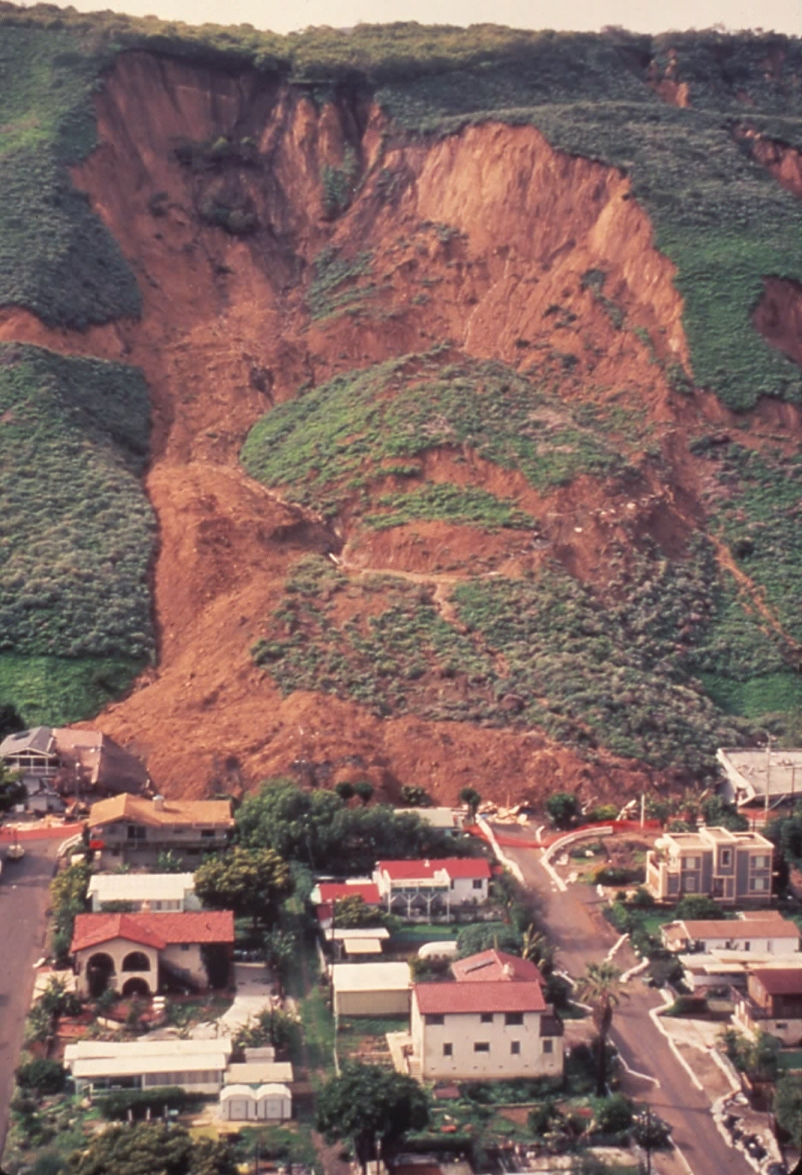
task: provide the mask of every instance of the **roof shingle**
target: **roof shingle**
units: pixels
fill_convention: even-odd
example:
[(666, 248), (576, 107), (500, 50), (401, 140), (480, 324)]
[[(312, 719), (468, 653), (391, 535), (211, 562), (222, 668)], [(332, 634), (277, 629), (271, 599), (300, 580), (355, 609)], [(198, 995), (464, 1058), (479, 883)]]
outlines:
[(170, 944), (234, 943), (234, 924), (232, 911), (201, 911), (199, 912), (119, 914), (115, 913), (94, 913), (80, 914), (76, 917), (71, 948), (73, 953), (119, 938), (160, 950)]

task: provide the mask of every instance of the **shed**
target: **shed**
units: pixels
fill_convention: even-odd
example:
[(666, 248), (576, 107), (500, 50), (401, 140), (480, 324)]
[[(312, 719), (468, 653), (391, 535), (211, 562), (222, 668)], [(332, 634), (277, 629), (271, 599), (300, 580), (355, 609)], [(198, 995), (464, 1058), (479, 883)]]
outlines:
[(226, 1085), (246, 1085), (254, 1087), (277, 1083), (284, 1084), (293, 1082), (294, 1077), (292, 1064), (288, 1062), (263, 1061), (249, 1061), (229, 1065), (224, 1080)]
[(410, 1007), (410, 976), (409, 965), (405, 962), (378, 962), (374, 963), (349, 963), (335, 964), (332, 968), (335, 1014), (342, 1016), (378, 1016), (407, 1015)]
[(261, 1085), (255, 1093), (257, 1114), (258, 1119), (272, 1121), (282, 1121), (292, 1118), (292, 1097), (290, 1089), (286, 1084), (278, 1083), (268, 1083)]
[(233, 1084), (224, 1086), (220, 1093), (220, 1117), (227, 1121), (257, 1121), (257, 1105), (255, 1093), (249, 1086), (240, 1084)]

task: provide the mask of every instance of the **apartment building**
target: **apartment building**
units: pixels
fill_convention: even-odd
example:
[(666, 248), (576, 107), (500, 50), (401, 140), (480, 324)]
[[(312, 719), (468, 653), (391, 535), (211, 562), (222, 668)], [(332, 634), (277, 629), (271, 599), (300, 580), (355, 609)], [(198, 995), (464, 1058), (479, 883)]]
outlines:
[(724, 906), (768, 903), (771, 894), (772, 878), (773, 844), (758, 832), (735, 832), (719, 827), (703, 828), (695, 832), (667, 833), (656, 841), (654, 850), (647, 852), (645, 885), (658, 902), (675, 902), (685, 895), (705, 895)]

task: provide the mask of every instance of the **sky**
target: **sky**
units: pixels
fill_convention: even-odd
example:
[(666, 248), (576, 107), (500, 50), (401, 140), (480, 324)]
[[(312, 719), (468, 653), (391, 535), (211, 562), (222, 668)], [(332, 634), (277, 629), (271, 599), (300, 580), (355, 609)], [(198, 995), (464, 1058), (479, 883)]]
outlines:
[(639, 32), (659, 32), (721, 25), (730, 30), (753, 28), (802, 35), (802, 0), (292, 0), (291, 4), (283, 0), (73, 0), (73, 6), (80, 11), (113, 10), (139, 16), (151, 15), (194, 24), (209, 22), (224, 24), (251, 23), (254, 27), (284, 33), (316, 25), (348, 27), (361, 22), (380, 23), (400, 20), (459, 25), (489, 22), (520, 28), (585, 31), (599, 29), (607, 25), (617, 25)]

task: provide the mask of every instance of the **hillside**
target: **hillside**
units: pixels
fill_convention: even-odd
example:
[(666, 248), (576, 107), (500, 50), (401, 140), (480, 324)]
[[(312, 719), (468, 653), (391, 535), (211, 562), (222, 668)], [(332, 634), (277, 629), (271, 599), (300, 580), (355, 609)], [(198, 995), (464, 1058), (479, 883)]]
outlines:
[[(747, 742), (768, 726), (780, 737), (799, 737), (801, 632), (802, 42), (763, 34), (581, 35), (369, 26), (288, 37), (3, 6), (0, 174), (9, 197), (0, 213), (0, 323), (4, 445), (30, 479), (47, 445), (48, 484), (72, 486), (52, 506), (24, 493), (4, 542), (1, 602), (16, 619), (3, 626), (0, 693), (33, 722), (66, 699), (42, 679), (72, 682), (59, 719), (89, 718), (149, 660), (130, 693), (101, 712), (100, 727), (147, 752), (150, 772), (170, 792), (198, 795), (286, 772), (317, 785), (367, 776), (389, 796), (411, 781), (450, 801), (467, 782), (499, 800), (571, 785), (597, 796), (704, 781), (717, 744)], [(141, 377), (150, 391), (149, 457), (142, 485), (156, 519), (157, 547), (137, 478), (148, 450)]]

